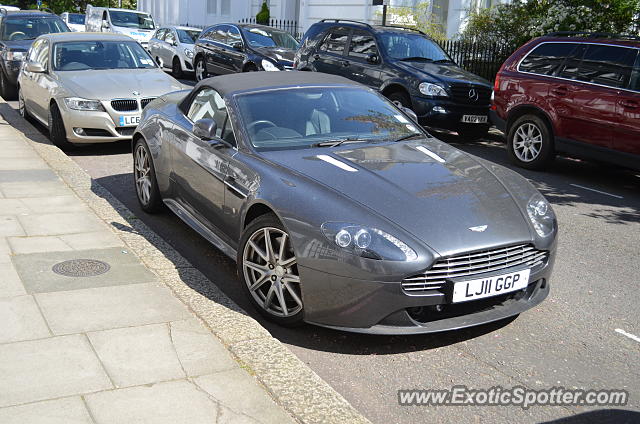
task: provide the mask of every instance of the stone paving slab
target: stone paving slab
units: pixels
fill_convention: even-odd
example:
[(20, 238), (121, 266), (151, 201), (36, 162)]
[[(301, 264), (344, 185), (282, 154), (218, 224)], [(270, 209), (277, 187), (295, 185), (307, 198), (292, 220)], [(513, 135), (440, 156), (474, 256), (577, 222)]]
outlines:
[(87, 410), (83, 401), (80, 397), (71, 397), (67, 398), (46, 401), (4, 408), (0, 409), (0, 423), (5, 424), (94, 424)]
[(25, 233), (17, 218), (13, 216), (6, 216), (0, 216), (0, 237), (15, 236), (24, 236)]
[[(14, 255), (12, 259), (16, 269), (28, 293), (40, 293), (58, 291), (62, 291), (120, 285), (145, 283), (154, 281), (156, 277), (146, 268), (142, 265), (136, 256), (120, 248), (63, 252), (54, 250), (54, 243), (50, 243), (51, 252)], [(100, 275), (87, 277), (70, 277), (57, 274), (51, 268), (61, 262), (74, 259), (90, 259), (102, 261), (110, 265), (110, 269), (105, 273)], [(15, 239), (11, 238), (9, 242), (13, 245)], [(71, 250), (70, 246), (65, 250)]]
[[(18, 296), (26, 294), (26, 292), (10, 260), (10, 255), (5, 255), (0, 253), (0, 274), (3, 278), (0, 278), (0, 298)], [(6, 257), (6, 261), (2, 259)]]
[(164, 324), (151, 325), (117, 329), (88, 333), (89, 339), (106, 370), (112, 380), (118, 388), (186, 378), (172, 342), (168, 325)]
[[(74, 194), (69, 188), (56, 177), (54, 181), (47, 181), (29, 180), (25, 178), (19, 180), (20, 182), (0, 182), (0, 190), (3, 194), (5, 198), (22, 198), (33, 197), (62, 196), (70, 196)], [(14, 170), (13, 174), (17, 174)], [(37, 181), (37, 185), (33, 183)], [(18, 173), (23, 175), (23, 172)]]
[(51, 334), (39, 311), (39, 309), (32, 296), (19, 296), (10, 298), (0, 298), (0, 339), (0, 343), (5, 343), (43, 338), (51, 336)]
[(48, 170), (48, 165), (40, 157), (36, 156), (35, 157), (23, 158), (13, 158), (7, 161), (0, 161), (0, 170), (32, 170), (41, 169)]
[(84, 335), (71, 335), (67, 336), (0, 345), (0, 407), (20, 404), (109, 389), (113, 387)]
[(33, 182), (37, 182), (58, 181), (58, 176), (54, 172), (49, 169), (40, 169), (38, 170), (22, 170), (21, 172), (17, 172), (10, 170), (0, 170), (0, 183), (15, 183), (27, 181)]
[(43, 293), (35, 295), (45, 318), (54, 334), (59, 335), (158, 323), (181, 320), (191, 317), (191, 313), (180, 301), (175, 298), (167, 288), (151, 283), (105, 287), (61, 292)]
[(76, 196), (64, 195), (62, 196), (34, 197), (27, 197), (19, 200), (28, 208), (28, 211), (37, 214), (70, 212), (84, 211), (88, 211), (88, 209)]
[(103, 231), (107, 229), (103, 222), (99, 221), (94, 215), (83, 212), (74, 212), (70, 213), (58, 213), (31, 215), (22, 215), (17, 217), (22, 225), (27, 236), (41, 236), (71, 234), (88, 232)]

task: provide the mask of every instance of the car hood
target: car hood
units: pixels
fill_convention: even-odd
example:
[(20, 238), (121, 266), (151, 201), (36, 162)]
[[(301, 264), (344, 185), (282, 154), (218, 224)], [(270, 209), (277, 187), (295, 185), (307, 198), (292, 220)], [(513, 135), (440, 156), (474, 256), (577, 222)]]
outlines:
[(413, 74), (419, 73), (424, 75), (424, 79), (429, 80), (435, 79), (442, 82), (450, 83), (459, 82), (483, 85), (491, 89), (491, 84), (486, 80), (453, 64), (441, 64), (418, 61), (394, 61), (395, 65)]
[(32, 40), (24, 40), (6, 41), (2, 41), (2, 42), (9, 50), (14, 51), (22, 51), (26, 52), (31, 46), (35, 39), (30, 39)]
[(103, 100), (110, 100), (116, 98), (129, 98), (136, 97), (133, 92), (139, 92), (141, 97), (157, 97), (172, 91), (182, 90), (184, 86), (179, 82), (159, 69), (122, 69), (71, 71), (58, 72), (58, 76), (63, 86), (77, 96), (90, 99)]
[(291, 66), (294, 60), (295, 54), (295, 50), (278, 47), (261, 47), (253, 49), (258, 53), (271, 59), (277, 63), (288, 66)]
[[(265, 152), (264, 156), (269, 160), (306, 176), (339, 192), (347, 199), (352, 199), (410, 233), (437, 253), (444, 256), (472, 250), (530, 240), (532, 235), (520, 207), (496, 176), (471, 156), (436, 140), (426, 140), (416, 142), (385, 145), (356, 146), (332, 151), (324, 149)], [(344, 170), (332, 161), (339, 161), (352, 171)], [(425, 150), (444, 160), (444, 164), (430, 156)], [(364, 216), (363, 221), (355, 224), (368, 225)]]

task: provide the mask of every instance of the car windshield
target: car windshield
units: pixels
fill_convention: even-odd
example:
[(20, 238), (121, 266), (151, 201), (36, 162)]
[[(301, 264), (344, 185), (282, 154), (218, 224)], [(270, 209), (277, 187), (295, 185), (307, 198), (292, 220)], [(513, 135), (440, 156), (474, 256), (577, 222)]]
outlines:
[(194, 44), (201, 32), (201, 30), (190, 30), (176, 29), (180, 43), (187, 44)]
[(111, 23), (115, 26), (148, 30), (155, 29), (155, 25), (151, 16), (147, 14), (133, 12), (119, 11), (115, 11), (111, 10), (110, 13), (111, 19)]
[(146, 69), (155, 67), (153, 60), (144, 49), (136, 41), (83, 41), (79, 42), (68, 42), (56, 43), (54, 47), (53, 66), (56, 71), (63, 71), (95, 70), (114, 69)]
[(41, 35), (50, 33), (69, 32), (69, 30), (65, 23), (60, 18), (42, 17), (10, 17), (3, 20), (2, 25), (1, 40), (27, 40), (34, 39)]
[(294, 50), (298, 48), (298, 43), (288, 32), (270, 29), (256, 28), (245, 28), (243, 31), (249, 45), (253, 47), (280, 47)]
[(80, 14), (70, 13), (68, 16), (68, 20), (70, 24), (77, 24), (81, 25), (85, 24), (85, 16), (84, 14)]
[(391, 32), (387, 33), (382, 33), (380, 36), (384, 50), (388, 56), (394, 59), (425, 59), (429, 61), (439, 61), (443, 62), (451, 60), (449, 56), (433, 41), (426, 37), (418, 34), (409, 34)]
[(253, 146), (260, 150), (277, 150), (313, 147), (317, 145), (328, 146), (339, 143), (392, 141), (415, 134), (424, 134), (388, 101), (379, 95), (364, 89), (345, 87), (324, 87), (322, 88), (297, 88), (242, 94), (236, 96), (239, 110)]

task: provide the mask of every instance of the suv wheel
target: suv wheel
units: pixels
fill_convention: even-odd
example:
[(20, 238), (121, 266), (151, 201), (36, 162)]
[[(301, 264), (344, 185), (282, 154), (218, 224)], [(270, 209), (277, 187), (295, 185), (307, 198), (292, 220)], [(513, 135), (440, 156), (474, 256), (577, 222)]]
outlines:
[(550, 129), (546, 122), (536, 115), (524, 115), (516, 120), (509, 128), (507, 139), (507, 145), (509, 157), (512, 162), (517, 165), (524, 168), (536, 170), (545, 168), (554, 158), (555, 154), (553, 137)]
[(0, 96), (6, 101), (15, 100), (17, 96), (17, 87), (11, 83), (3, 70), (0, 70)]
[(396, 91), (391, 93), (386, 97), (397, 106), (411, 109), (411, 103), (409, 97), (404, 93), (400, 91)]
[(195, 77), (197, 82), (201, 81), (204, 79), (208, 78), (208, 75), (203, 57), (199, 56), (196, 60), (195, 65)]

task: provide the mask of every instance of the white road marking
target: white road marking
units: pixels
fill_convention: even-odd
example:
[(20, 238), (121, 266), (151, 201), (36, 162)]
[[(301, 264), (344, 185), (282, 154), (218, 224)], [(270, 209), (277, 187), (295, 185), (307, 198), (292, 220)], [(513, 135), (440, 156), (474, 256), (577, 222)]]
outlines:
[(345, 163), (338, 160), (330, 156), (326, 155), (317, 155), (317, 159), (318, 158), (337, 167), (346, 171), (353, 172), (357, 172), (357, 169), (354, 168), (350, 166)]
[(625, 336), (635, 341), (640, 343), (640, 337), (636, 336), (621, 329), (615, 329), (615, 333), (616, 332)]
[(591, 188), (583, 186), (576, 184), (569, 184), (572, 186), (583, 189), (595, 192), (613, 197), (620, 199), (624, 199), (624, 197), (622, 196), (617, 195), (598, 190)]
[(427, 155), (433, 159), (441, 163), (445, 163), (445, 160), (438, 155), (432, 152), (425, 147), (423, 146), (415, 146), (416, 149)]

